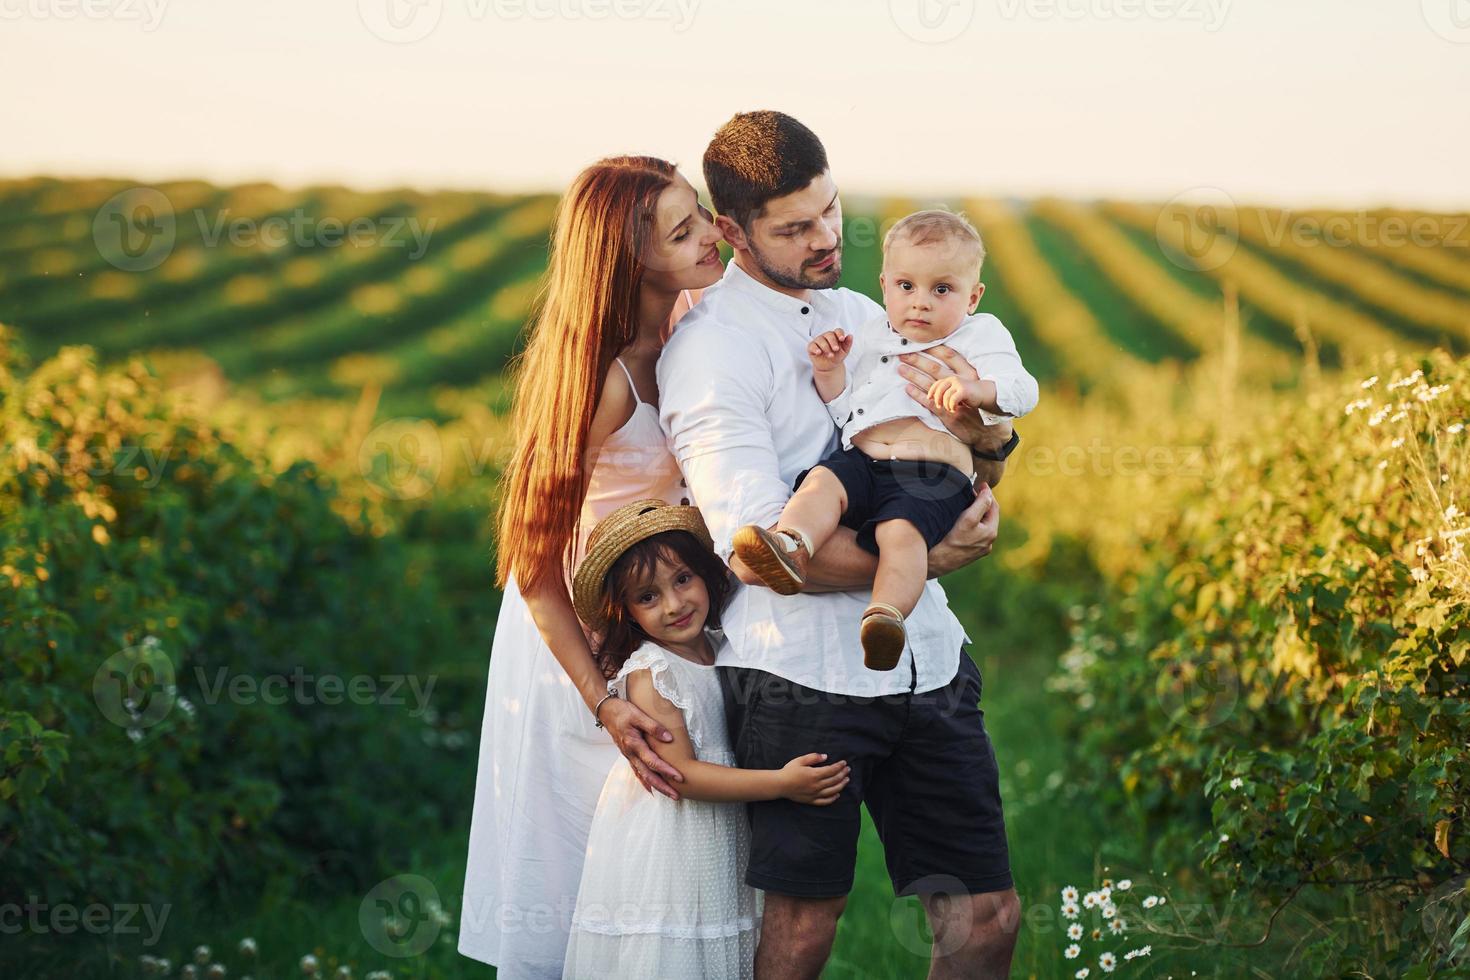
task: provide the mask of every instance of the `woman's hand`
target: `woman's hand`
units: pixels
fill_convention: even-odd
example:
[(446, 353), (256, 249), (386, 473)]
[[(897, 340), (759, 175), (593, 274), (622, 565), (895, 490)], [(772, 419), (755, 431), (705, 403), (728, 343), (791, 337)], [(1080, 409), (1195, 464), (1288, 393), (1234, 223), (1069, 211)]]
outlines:
[(837, 800), (841, 791), (850, 782), (850, 768), (844, 760), (822, 766), (817, 764), (826, 759), (826, 754), (809, 753), (791, 760), (781, 770), (783, 797), (800, 803), (822, 806), (831, 804)]
[(981, 484), (978, 488), (976, 499), (958, 518), (948, 534), (929, 552), (928, 577), (935, 578), (953, 571), (989, 554), (998, 535), (999, 506), (989, 485)]
[(668, 780), (683, 782), (683, 775), (654, 752), (648, 741), (649, 736), (665, 741), (673, 741), (673, 736), (666, 728), (636, 706), (621, 698), (610, 698), (603, 704), (600, 717), (620, 752), (625, 756), (641, 784), (650, 792), (655, 790), (676, 801), (680, 799), (678, 792), (669, 784)]

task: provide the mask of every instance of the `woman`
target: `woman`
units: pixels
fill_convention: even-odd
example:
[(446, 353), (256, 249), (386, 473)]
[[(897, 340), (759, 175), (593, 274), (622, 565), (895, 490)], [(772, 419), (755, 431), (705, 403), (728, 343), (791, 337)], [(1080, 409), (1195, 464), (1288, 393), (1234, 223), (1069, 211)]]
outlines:
[(646, 739), (673, 737), (628, 700), (606, 699), (606, 679), (570, 601), (570, 577), (595, 522), (624, 504), (650, 496), (678, 504), (687, 494), (658, 422), (655, 363), (677, 313), (688, 308), (690, 290), (702, 289), (720, 279), (719, 234), (689, 184), (669, 162), (632, 156), (603, 159), (578, 175), (559, 206), (543, 305), (515, 374), (515, 453), (505, 474), (497, 519), (498, 559), (496, 583), (505, 592), (493, 641), (459, 938), (460, 953), (497, 966), (503, 979), (560, 978), (592, 814), (609, 768), (623, 755), (645, 787), (677, 798), (678, 773), (653, 752)]

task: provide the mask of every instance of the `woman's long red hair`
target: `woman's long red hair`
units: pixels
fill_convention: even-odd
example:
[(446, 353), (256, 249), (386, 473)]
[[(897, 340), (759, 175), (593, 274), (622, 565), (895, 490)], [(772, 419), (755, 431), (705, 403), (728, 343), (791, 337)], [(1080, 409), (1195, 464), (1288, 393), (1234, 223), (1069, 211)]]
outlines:
[(675, 179), (675, 166), (658, 158), (622, 155), (601, 160), (581, 172), (559, 203), (542, 301), (524, 351), (509, 365), (514, 387), (512, 414), (515, 450), (504, 476), (497, 514), (497, 588), (513, 574), (522, 593), (532, 591), (569, 566), (592, 461), (586, 459), (590, 427), (613, 359), (636, 340), (644, 250), (652, 232), (657, 197)]

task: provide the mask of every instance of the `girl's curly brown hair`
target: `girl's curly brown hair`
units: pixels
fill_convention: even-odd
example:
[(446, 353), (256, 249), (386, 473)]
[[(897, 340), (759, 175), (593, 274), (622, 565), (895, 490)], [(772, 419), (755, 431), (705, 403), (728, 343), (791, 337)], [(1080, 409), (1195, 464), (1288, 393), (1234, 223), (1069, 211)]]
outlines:
[(724, 564), (689, 531), (671, 530), (656, 534), (636, 543), (623, 552), (612, 565), (604, 579), (601, 599), (608, 623), (595, 650), (594, 657), (604, 677), (612, 679), (634, 651), (650, 638), (627, 610), (627, 593), (633, 586), (651, 573), (660, 559), (670, 562), (681, 562), (703, 580), (709, 595), (710, 607), (705, 626), (715, 628), (721, 626), (720, 613), (732, 587), (731, 574)]

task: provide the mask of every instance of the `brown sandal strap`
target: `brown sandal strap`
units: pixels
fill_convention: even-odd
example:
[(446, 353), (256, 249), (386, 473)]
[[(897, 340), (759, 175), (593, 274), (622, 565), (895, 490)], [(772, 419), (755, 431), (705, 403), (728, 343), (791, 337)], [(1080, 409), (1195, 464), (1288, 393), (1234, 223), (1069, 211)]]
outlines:
[(861, 618), (865, 619), (876, 613), (886, 614), (902, 622), (904, 619), (903, 613), (894, 606), (890, 604), (878, 602), (872, 602), (863, 613)]

